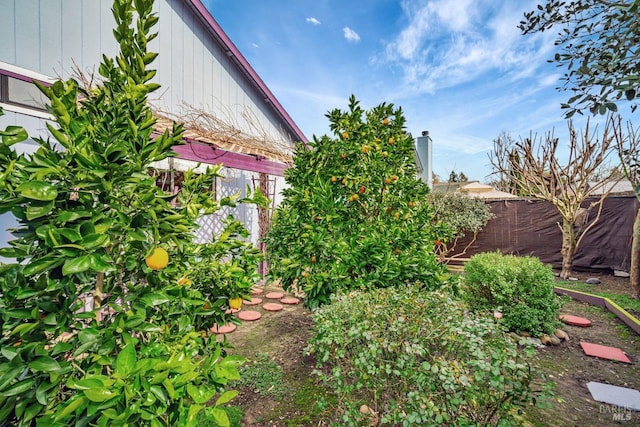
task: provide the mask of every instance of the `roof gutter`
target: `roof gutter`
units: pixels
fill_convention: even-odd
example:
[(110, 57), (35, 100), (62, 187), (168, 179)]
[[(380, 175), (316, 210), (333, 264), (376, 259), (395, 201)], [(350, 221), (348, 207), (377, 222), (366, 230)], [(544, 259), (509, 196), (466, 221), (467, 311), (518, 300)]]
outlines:
[(267, 104), (271, 104), (276, 112), (286, 124), (290, 132), (297, 137), (300, 142), (308, 142), (306, 137), (257, 73), (223, 30), (204, 5), (201, 0), (186, 0), (186, 3), (195, 11), (211, 30), (212, 34), (223, 48), (226, 53), (238, 66), (243, 73), (258, 91), (264, 96), (264, 100)]

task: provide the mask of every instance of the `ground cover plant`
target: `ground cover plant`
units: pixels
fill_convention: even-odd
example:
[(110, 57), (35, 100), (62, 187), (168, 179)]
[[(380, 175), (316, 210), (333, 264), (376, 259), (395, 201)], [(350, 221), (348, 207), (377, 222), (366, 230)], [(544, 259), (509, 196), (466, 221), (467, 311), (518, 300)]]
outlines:
[(518, 257), (511, 255), (503, 255), (498, 252), (489, 252), (474, 255), (464, 266), (462, 294), (472, 309), (476, 311), (500, 312), (502, 325), (508, 330), (518, 332), (526, 332), (536, 337), (546, 333), (552, 333), (558, 325), (558, 315), (561, 305), (560, 300), (553, 292), (555, 278), (550, 267), (543, 265), (536, 257)]
[(314, 321), (308, 351), (315, 355), (321, 368), (317, 372), (336, 393), (342, 415), (341, 425), (518, 425), (519, 411), (538, 398), (542, 390), (533, 384), (536, 374), (529, 361), (534, 352), (531, 348), (519, 349), (492, 316), (468, 313), (465, 304), (452, 298), (446, 290), (425, 292), (418, 287), (408, 286), (381, 290), (355, 291), (334, 296), (331, 303), (314, 312)]
[(442, 225), (431, 226), (432, 210), (425, 199), (429, 187), (416, 178), (413, 138), (405, 130), (405, 119), (400, 108), (384, 103), (366, 112), (352, 95), (347, 112), (336, 109), (327, 114), (333, 136), (325, 135), (306, 144), (297, 144), (293, 166), (284, 173), (289, 187), (283, 191), (284, 200), (275, 213), (272, 226), (265, 238), (272, 277), (279, 279), (286, 290), (296, 285), (305, 291), (307, 306), (314, 307), (329, 302), (330, 295), (338, 289), (381, 288), (409, 283), (421, 284), (425, 289), (435, 289), (445, 281), (446, 271), (437, 261), (434, 254), (435, 242), (448, 236), (451, 232)]
[(39, 148), (31, 155), (18, 154), (11, 146), (26, 135), (14, 128), (3, 131), (0, 151), (0, 212), (12, 212), (20, 223), (9, 246), (0, 254), (17, 262), (0, 266), (0, 425), (39, 426), (92, 425), (148, 425), (153, 426), (196, 425), (200, 412), (220, 425), (230, 424), (222, 406), (237, 394), (226, 388), (229, 380), (240, 378), (237, 369), (243, 358), (225, 355), (223, 346), (206, 332), (213, 322), (230, 320), (225, 313), (232, 297), (244, 296), (251, 285), (257, 252), (240, 239), (247, 231), (231, 219), (219, 239), (206, 246), (192, 244), (196, 216), (213, 213), (223, 204), (233, 204), (233, 200), (216, 201), (209, 188), (219, 169), (214, 167), (203, 174), (186, 173), (183, 189), (178, 195), (163, 192), (149, 173), (150, 164), (172, 155), (171, 146), (182, 141), (179, 125), (159, 136), (152, 135), (155, 120), (147, 104), (147, 95), (159, 87), (150, 81), (156, 72), (148, 68), (157, 55), (147, 51), (147, 43), (156, 36), (150, 31), (156, 22), (151, 0), (115, 0), (113, 7), (120, 53), (115, 59), (104, 57), (99, 69), (101, 83), (88, 89), (71, 79), (40, 88), (49, 101), (48, 110), (56, 119), (47, 125), (53, 140), (36, 139)]

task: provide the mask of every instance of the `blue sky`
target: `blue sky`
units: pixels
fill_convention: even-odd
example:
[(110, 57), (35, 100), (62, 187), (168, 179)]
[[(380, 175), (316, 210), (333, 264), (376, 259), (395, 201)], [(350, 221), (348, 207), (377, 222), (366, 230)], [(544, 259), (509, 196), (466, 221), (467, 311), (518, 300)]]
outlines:
[[(557, 90), (563, 70), (546, 61), (553, 56), (555, 31), (523, 37), (517, 27), (525, 11), (534, 10), (538, 1), (488, 0), (277, 0), (202, 0), (214, 17), (265, 82), (308, 138), (329, 133), (326, 112), (334, 108), (346, 109), (349, 95), (354, 94), (366, 109), (386, 101), (402, 107), (407, 119), (407, 130), (415, 136), (428, 129), (434, 142), (433, 171), (445, 180), (452, 170), (465, 173), (469, 178), (484, 181), (491, 170), (487, 154), (493, 146), (493, 140), (503, 131), (517, 139), (533, 132), (541, 135), (550, 131), (565, 142), (567, 125), (559, 105), (570, 96)], [(573, 120), (578, 127), (585, 119), (578, 118)]]

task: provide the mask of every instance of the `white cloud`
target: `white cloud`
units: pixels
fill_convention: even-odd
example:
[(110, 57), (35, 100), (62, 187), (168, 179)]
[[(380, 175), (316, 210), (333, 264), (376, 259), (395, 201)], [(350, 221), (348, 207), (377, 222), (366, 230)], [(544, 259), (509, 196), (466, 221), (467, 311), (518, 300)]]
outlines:
[(561, 74), (557, 73), (553, 73), (555, 74), (551, 74), (544, 76), (542, 76), (539, 80), (540, 85), (544, 87), (551, 86), (555, 85), (559, 87), (560, 83)]
[(405, 93), (434, 93), (439, 90), (473, 81), (490, 71), (500, 72), (508, 80), (515, 81), (535, 75), (537, 69), (549, 56), (553, 45), (546, 34), (525, 37), (516, 29), (524, 11), (528, 9), (527, 5), (505, 1), (498, 2), (486, 0), (406, 0), (401, 4), (408, 23), (385, 47), (385, 62), (398, 66), (402, 70)]
[(311, 23), (313, 25), (318, 26), (316, 25), (321, 25), (321, 22), (317, 19), (314, 17), (308, 17), (307, 19), (306, 17), (306, 22)]
[(468, 30), (471, 24), (475, 9), (471, 6), (473, 5), (473, 0), (459, 0), (453, 2), (449, 0), (440, 0), (427, 5), (430, 12), (438, 16), (440, 22), (442, 23), (453, 31), (464, 31)]
[(357, 42), (360, 40), (360, 36), (355, 31), (348, 27), (344, 27), (343, 30), (344, 36), (348, 41), (353, 42)]

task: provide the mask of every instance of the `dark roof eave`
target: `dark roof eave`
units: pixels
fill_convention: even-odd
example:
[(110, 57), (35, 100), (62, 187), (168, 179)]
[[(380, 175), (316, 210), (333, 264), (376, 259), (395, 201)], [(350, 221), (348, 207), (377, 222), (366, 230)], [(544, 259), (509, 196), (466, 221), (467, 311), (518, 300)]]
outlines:
[(257, 73), (226, 34), (220, 26), (200, 0), (186, 0), (186, 2), (201, 18), (211, 30), (212, 34), (217, 40), (227, 53), (237, 64), (240, 69), (258, 91), (264, 95), (266, 102), (271, 104), (276, 112), (288, 126), (291, 133), (297, 136), (300, 141), (305, 143), (308, 141), (306, 137)]

